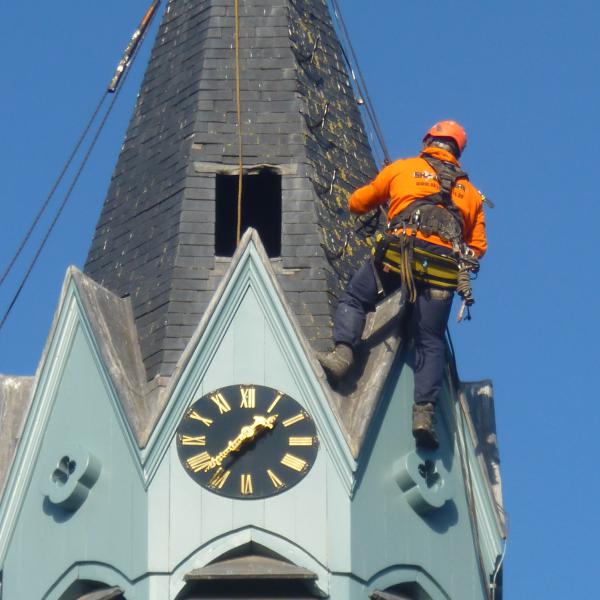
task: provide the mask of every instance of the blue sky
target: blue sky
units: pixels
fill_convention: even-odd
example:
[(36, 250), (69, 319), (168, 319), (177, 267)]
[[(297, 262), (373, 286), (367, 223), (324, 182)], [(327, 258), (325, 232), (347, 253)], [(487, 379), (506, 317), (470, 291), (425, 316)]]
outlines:
[[(474, 321), (451, 326), (462, 379), (493, 378), (506, 505), (511, 520), (505, 574), (506, 599), (597, 597), (594, 578), (600, 520), (596, 507), (600, 484), (596, 461), (600, 408), (592, 377), (600, 367), (597, 346), (599, 336), (597, 258), (593, 253), (600, 215), (595, 143), (598, 136), (600, 46), (597, 41), (600, 4), (590, 0), (474, 1), (339, 0), (392, 156), (415, 154), (425, 130), (440, 117), (461, 120), (470, 135), (463, 162), (472, 179), (497, 205), (487, 213), (490, 248), (475, 288)], [(3, 217), (0, 223), (0, 267), (1, 271), (40, 205), (119, 60), (123, 48), (150, 1), (146, 0), (30, 3), (0, 1), (5, 25), (0, 41), (2, 91), (0, 163)], [(85, 173), (28, 284), (0, 335), (0, 373), (31, 374), (36, 370), (68, 264), (82, 266), (126, 128), (152, 39), (151, 34)], [(15, 275), (0, 289), (0, 309), (3, 313), (19, 281)], [(20, 261), (16, 272), (21, 275), (27, 262)]]

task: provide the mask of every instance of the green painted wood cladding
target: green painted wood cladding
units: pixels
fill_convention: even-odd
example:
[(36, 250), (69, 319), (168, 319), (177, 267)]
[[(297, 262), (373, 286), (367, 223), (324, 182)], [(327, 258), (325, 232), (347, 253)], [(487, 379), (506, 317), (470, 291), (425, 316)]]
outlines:
[[(95, 316), (87, 280), (73, 270), (69, 271), (54, 326), (34, 386), (32, 405), (2, 502), (0, 514), (0, 550), (5, 598), (59, 600), (78, 581), (84, 580), (122, 589), (126, 600), (175, 600), (186, 587), (186, 575), (215, 561), (249, 552), (274, 556), (316, 574), (312, 591), (335, 600), (365, 600), (373, 590), (419, 590), (420, 597), (438, 600), (484, 600), (456, 440), (450, 388), (445, 389), (439, 426), (442, 451), (428, 456), (415, 456), (410, 427), (412, 372), (400, 359), (391, 370), (359, 459), (353, 459), (344, 430), (308, 348), (286, 306), (269, 263), (257, 239), (247, 235), (204, 323), (199, 327), (164, 393), (164, 408), (156, 414), (146, 445), (139, 445), (132, 418), (124, 410), (127, 387), (102, 346), (103, 321)], [(214, 447), (219, 451), (257, 416), (277, 415), (287, 449), (273, 449), (278, 465), (288, 452), (312, 466), (283, 493), (248, 500), (242, 497), (242, 474), (238, 473), (239, 494), (220, 495), (194, 481), (181, 463), (182, 438), (199, 441), (205, 435), (206, 451), (213, 455), (209, 431), (181, 429), (192, 411), (213, 422), (209, 430), (228, 415), (249, 415), (235, 422)], [(471, 440), (466, 439), (480, 520), (484, 562), (491, 571), (501, 538)], [(82, 479), (88, 455), (102, 466), (79, 507), (56, 495), (56, 490)], [(53, 474), (64, 484), (50, 493), (47, 484)], [(268, 411), (280, 391), (285, 392), (286, 402)], [(36, 578), (28, 577), (28, 565), (36, 564)], [(416, 487), (422, 501), (410, 499)], [(299, 423), (312, 427), (291, 432)], [(271, 469), (282, 482), (284, 473)], [(302, 445), (318, 437), (318, 444)]]

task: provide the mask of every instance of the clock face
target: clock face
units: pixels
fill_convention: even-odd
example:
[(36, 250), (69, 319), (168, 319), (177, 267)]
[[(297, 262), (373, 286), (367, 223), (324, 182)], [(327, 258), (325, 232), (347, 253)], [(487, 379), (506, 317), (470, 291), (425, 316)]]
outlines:
[(316, 458), (319, 442), (314, 422), (306, 410), (293, 398), (272, 388), (256, 385), (232, 385), (213, 391), (194, 402), (184, 415), (177, 432), (177, 446), (179, 458), (188, 475), (198, 483), (213, 492), (224, 496), (245, 499), (263, 498), (284, 492), (296, 484), (308, 473)]

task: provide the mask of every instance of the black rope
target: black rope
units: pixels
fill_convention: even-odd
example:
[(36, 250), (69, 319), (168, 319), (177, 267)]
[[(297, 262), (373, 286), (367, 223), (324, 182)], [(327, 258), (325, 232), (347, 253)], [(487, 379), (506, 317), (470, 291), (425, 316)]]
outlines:
[[(504, 538), (504, 546), (502, 554), (497, 559), (493, 577), (489, 583), (487, 580), (487, 573), (484, 566), (476, 511), (474, 507), (474, 501), (468, 454), (465, 461), (462, 460), (462, 451), (461, 454), (461, 467), (464, 473), (466, 468), (469, 475), (469, 484), (467, 485), (466, 476), (464, 482), (471, 525), (476, 542), (476, 547), (479, 569), (486, 596), (490, 600), (494, 600), (496, 595), (496, 578), (502, 565), (505, 556), (508, 533), (508, 514), (501, 505), (495, 503), (497, 510), (502, 513), (503, 518)], [(460, 381), (457, 366), (455, 350), (449, 328), (447, 326), (446, 331), (446, 337), (450, 354), (449, 367), (454, 389), (458, 389)], [(458, 435), (458, 425), (455, 410), (453, 412), (455, 428)], [(460, 428), (464, 434), (464, 426)], [(470, 491), (471, 497), (466, 491)], [(460, 407), (460, 400), (457, 401)]]
[[(456, 406), (452, 408), (453, 418), (460, 458), (461, 467), (463, 474), (463, 482), (469, 515), (470, 524), (474, 538), (474, 543), (481, 583), (487, 600), (492, 600), (492, 595), (482, 553), (479, 523), (476, 510), (470, 462), (466, 442), (466, 435), (464, 422), (465, 416), (459, 393), (460, 379), (458, 374), (455, 351), (449, 328), (446, 328), (446, 335), (450, 352), (449, 366), (451, 378), (456, 396), (455, 401)], [(463, 413), (460, 419), (460, 431), (459, 428), (459, 413)]]
[[(128, 68), (125, 72), (121, 81), (115, 92), (106, 112), (103, 117), (93, 138), (67, 192), (64, 197), (37, 250), (29, 266), (0, 322), (0, 331), (1, 331), (20, 295), (36, 263), (39, 258), (44, 247), (69, 200), (74, 189), (102, 132), (102, 131), (123, 88), (126, 80), (131, 70)], [(139, 51), (140, 43), (136, 48), (127, 66), (131, 67)]]
[[(473, 534), (481, 581), (487, 599), (491, 600), (491, 592), (481, 547), (480, 531), (476, 509), (471, 472), (470, 460), (468, 454), (468, 449), (466, 445), (465, 419), (464, 411), (459, 397), (456, 401), (457, 407), (457, 412), (464, 414), (460, 420), (460, 428), (459, 443), (465, 491)], [(458, 415), (455, 415), (456, 422), (457, 434), (459, 425), (458, 420)]]
[(57, 189), (61, 183), (67, 171), (71, 165), (89, 131), (99, 112), (109, 92), (105, 90), (102, 94), (101, 98), (74, 147), (70, 155), (42, 205), (38, 211), (31, 225), (21, 241), (19, 246), (2, 275), (0, 279), (0, 288), (11, 271), (18, 259), (47, 208)]
[[(342, 46), (342, 52), (350, 69), (357, 86), (360, 95), (365, 97), (363, 99), (367, 113), (371, 121), (386, 161), (390, 161), (390, 156), (377, 117), (373, 108), (371, 99), (354, 49), (337, 0), (331, 0), (334, 9), (334, 13), (340, 25), (347, 46), (352, 57), (353, 65), (350, 62)], [(359, 82), (354, 73), (353, 64), (356, 68), (356, 71), (360, 80)]]
[[(356, 217), (356, 222), (355, 233), (358, 234), (365, 230), (363, 237), (372, 237), (380, 227), (380, 210), (373, 210), (365, 215), (360, 215)], [(386, 217), (385, 212), (383, 214), (384, 218)], [(365, 216), (364, 220), (361, 216)]]
[(3, 316), (0, 326), (0, 332), (20, 295), (44, 247), (69, 200), (76, 185), (99, 138), (118, 96), (119, 90), (114, 96), (84, 157), (77, 171), (67, 192), (64, 197), (37, 250), (8, 307)]
[[(366, 90), (366, 84), (358, 79), (355, 74), (353, 64), (348, 57), (346, 52), (342, 46), (341, 48), (343, 57), (350, 71), (356, 87), (360, 100), (359, 104), (363, 106), (367, 114), (367, 116), (374, 131), (375, 136), (380, 146), (384, 161), (390, 161), (389, 153), (385, 144), (384, 138), (379, 126), (376, 115), (371, 106), (370, 99), (367, 91)], [(366, 97), (368, 101), (364, 101)]]

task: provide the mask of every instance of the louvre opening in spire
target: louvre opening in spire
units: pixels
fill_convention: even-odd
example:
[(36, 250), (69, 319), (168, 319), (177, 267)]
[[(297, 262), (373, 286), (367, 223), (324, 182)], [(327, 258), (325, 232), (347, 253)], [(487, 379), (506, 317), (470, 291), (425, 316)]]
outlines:
[(281, 183), (281, 175), (271, 169), (260, 169), (256, 174), (244, 174), (242, 178), (242, 196), (238, 199), (239, 175), (216, 174), (215, 207), (215, 255), (220, 256), (232, 257), (237, 245), (237, 237), (238, 209), (241, 221), (240, 236), (250, 227), (257, 229), (269, 258), (279, 257), (281, 253), (282, 208)]

